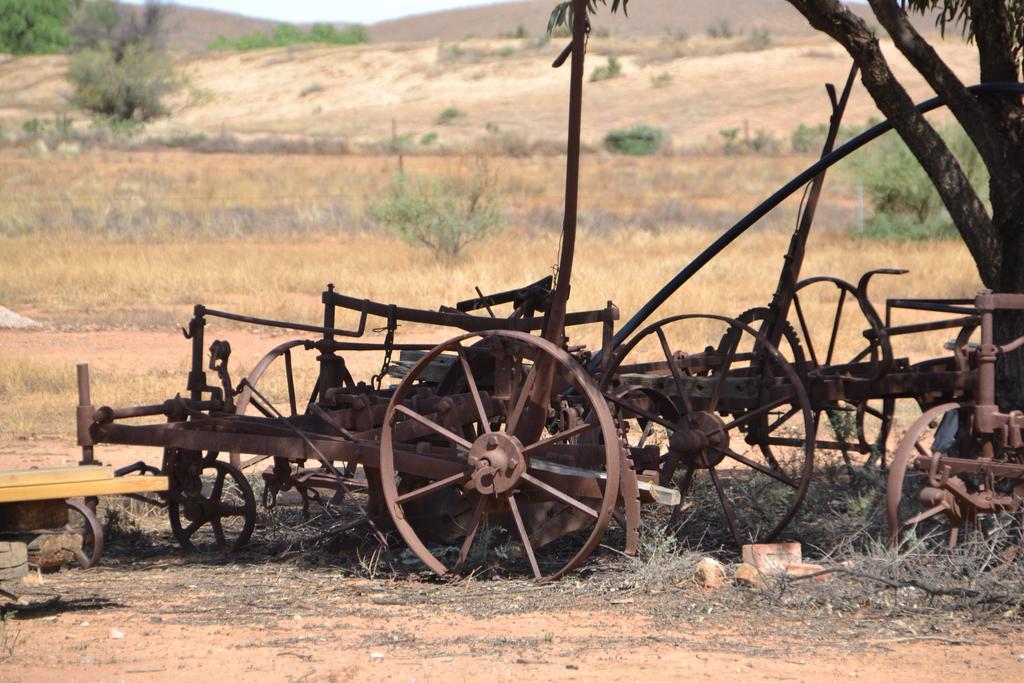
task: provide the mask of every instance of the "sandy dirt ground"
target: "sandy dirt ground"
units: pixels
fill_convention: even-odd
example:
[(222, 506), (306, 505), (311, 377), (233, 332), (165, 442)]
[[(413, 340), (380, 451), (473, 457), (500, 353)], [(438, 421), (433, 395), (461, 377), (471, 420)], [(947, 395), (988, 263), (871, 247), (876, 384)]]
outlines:
[[(301, 524), (283, 532), (262, 516), (249, 549), (232, 556), (190, 556), (176, 547), (163, 512), (133, 509), (136, 527), (110, 535), (103, 563), (92, 570), (65, 569), (49, 574), (32, 573), (19, 590), (24, 604), (0, 621), (0, 681), (196, 679), (242, 677), (251, 680), (325, 681), (360, 680), (416, 681), (489, 679), (580, 680), (901, 680), (905, 681), (1019, 679), (1024, 673), (1024, 637), (1017, 612), (939, 613), (845, 600), (837, 577), (831, 583), (803, 582), (783, 590), (728, 587), (714, 593), (698, 588), (687, 570), (658, 588), (640, 587), (630, 578), (630, 563), (602, 548), (582, 572), (549, 587), (507, 578), (484, 577), (445, 584), (405, 559), (384, 570), (365, 549), (344, 555), (311, 541)], [(28, 348), (36, 360), (73, 363), (74, 349), (89, 348), (89, 359), (99, 366), (128, 371), (135, 360), (131, 348), (145, 349), (148, 362), (179, 370), (185, 350), (181, 339), (170, 333), (120, 332), (25, 332), (0, 334), (0, 353), (17, 354)], [(73, 465), (81, 457), (72, 437), (0, 441), (0, 469)], [(101, 447), (96, 450), (101, 461), (118, 466), (144, 458), (158, 465), (159, 453), (124, 447)], [(276, 338), (236, 333), (238, 356), (255, 356), (276, 343)], [(104, 508), (120, 505), (106, 498)]]
[(258, 548), (234, 558), (190, 558), (158, 539), (136, 558), (117, 551), (107, 564), (87, 571), (68, 570), (34, 579), (26, 588), (41, 606), (7, 617), (0, 640), (0, 679), (7, 681), (185, 679), (243, 677), (252, 680), (322, 680), (457, 681), (477, 679), (590, 680), (828, 680), (913, 681), (998, 679), (1015, 680), (1024, 668), (1024, 635), (1010, 622), (963, 624), (956, 616), (924, 621), (871, 613), (772, 608), (751, 589), (729, 588), (718, 594), (703, 593), (684, 577), (676, 589), (652, 594), (595, 589), (601, 578), (571, 578), (551, 587), (517, 581), (468, 581), (452, 585), (412, 576), (398, 580), (347, 578), (343, 572), (302, 562), (294, 553), (272, 558)]

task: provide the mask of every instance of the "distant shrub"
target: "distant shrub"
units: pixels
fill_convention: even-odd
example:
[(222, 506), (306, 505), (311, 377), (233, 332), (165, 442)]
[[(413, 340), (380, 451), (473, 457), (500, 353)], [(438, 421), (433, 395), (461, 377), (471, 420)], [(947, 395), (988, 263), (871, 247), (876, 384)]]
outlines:
[(609, 80), (618, 77), (621, 73), (621, 62), (613, 55), (609, 55), (607, 59), (607, 65), (596, 67), (591, 74), (590, 81), (595, 82)]
[(431, 131), (424, 134), (420, 139), (420, 144), (424, 146), (428, 146), (434, 144), (438, 139), (438, 133), (434, 131)]
[(820, 151), (823, 146), (827, 133), (828, 125), (823, 123), (816, 126), (812, 126), (802, 123), (793, 132), (790, 143), (792, 151), (796, 153), (808, 153)]
[(436, 125), (446, 125), (465, 116), (465, 112), (455, 107), (447, 107), (439, 113), (435, 120)]
[(754, 28), (750, 36), (743, 42), (743, 47), (748, 50), (754, 51), (768, 49), (772, 44), (772, 39), (770, 31), (766, 29), (762, 29)]
[[(888, 135), (852, 159), (852, 171), (873, 204), (874, 213), (865, 224), (864, 232), (865, 236), (882, 239), (915, 240), (954, 237), (958, 234), (932, 183), (913, 155), (900, 138), (894, 135)], [(984, 166), (973, 144), (960, 127), (956, 125), (942, 129), (940, 133), (958, 160), (972, 186), (983, 192), (989, 182)]]
[(65, 29), (65, 25), (72, 15), (69, 0), (0, 0), (0, 53), (23, 54), (35, 54), (61, 52), (69, 46), (70, 41)]
[(629, 129), (614, 130), (607, 133), (604, 139), (604, 145), (607, 150), (613, 153), (632, 155), (648, 155), (656, 152), (663, 146), (665, 139), (664, 133), (661, 129), (641, 124)]
[(781, 142), (772, 132), (762, 129), (758, 129), (747, 144), (751, 152), (762, 153), (769, 152), (774, 153), (779, 151), (781, 147)]
[(244, 35), (236, 39), (230, 39), (221, 35), (209, 45), (209, 50), (231, 50), (244, 51), (305, 44), (355, 45), (369, 42), (369, 35), (364, 26), (356, 25), (338, 29), (329, 24), (315, 24), (307, 31), (289, 24), (278, 24), (271, 33), (253, 33)]
[(724, 39), (733, 37), (735, 33), (731, 23), (727, 18), (719, 18), (714, 20), (707, 28), (706, 32), (709, 37), (717, 39)]
[(669, 72), (663, 72), (659, 74), (651, 77), (651, 85), (655, 88), (661, 88), (666, 87), (672, 83), (673, 77)]
[[(812, 127), (801, 122), (791, 135), (790, 144), (792, 151), (798, 153), (817, 153), (821, 151), (828, 132), (828, 124), (822, 123)], [(878, 123), (878, 119), (873, 117), (868, 120), (865, 126), (853, 125), (840, 127), (837, 137), (837, 145), (849, 140), (864, 131), (866, 127), (870, 127)]]
[(739, 127), (720, 129), (719, 134), (723, 139), (722, 151), (727, 154), (762, 153), (775, 153), (781, 149), (782, 143), (772, 132), (762, 129), (757, 129), (752, 137), (747, 132), (741, 139)]
[(299, 97), (302, 98), (325, 90), (324, 86), (318, 83), (314, 83), (304, 87), (299, 93)]
[(524, 39), (529, 38), (529, 33), (524, 24), (523, 23), (519, 23), (514, 31), (507, 34), (507, 37), (518, 39)]
[(181, 84), (175, 75), (172, 63), (166, 55), (151, 51), (144, 42), (125, 46), (120, 58), (109, 45), (83, 50), (72, 57), (69, 66), (68, 77), (75, 89), (74, 99), (79, 106), (99, 114), (123, 120), (147, 120), (165, 113), (163, 98), (179, 89)]
[(53, 117), (52, 121), (44, 120), (35, 117), (25, 120), (22, 124), (22, 131), (28, 135), (63, 140), (71, 138), (74, 132), (74, 120), (66, 114)]
[(742, 145), (738, 139), (740, 128), (734, 127), (735, 128), (720, 129), (719, 134), (723, 139), (723, 151), (728, 154), (734, 154), (742, 151)]
[(496, 175), (489, 168), (485, 159), (480, 158), (462, 175), (441, 178), (433, 177), (418, 177), (400, 173), (394, 177), (388, 196), (370, 208), (370, 215), (377, 221), (395, 231), (404, 242), (428, 248), (441, 258), (455, 257), (470, 243), (485, 239), (501, 230), (503, 218)]

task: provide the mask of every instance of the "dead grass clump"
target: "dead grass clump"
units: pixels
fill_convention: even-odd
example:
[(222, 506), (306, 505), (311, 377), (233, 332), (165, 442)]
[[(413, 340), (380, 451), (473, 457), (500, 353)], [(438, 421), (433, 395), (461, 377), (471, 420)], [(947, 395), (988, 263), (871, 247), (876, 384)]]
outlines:
[(859, 552), (841, 553), (829, 558), (831, 579), (822, 583), (789, 578), (777, 582), (773, 599), (778, 604), (819, 606), (832, 610), (851, 612), (867, 609), (877, 610), (893, 616), (954, 615), (974, 621), (988, 621), (998, 618), (1020, 621), (1024, 616), (1024, 597), (1019, 589), (1024, 581), (1024, 553), (1020, 552), (1022, 538), (1019, 524), (1013, 532), (988, 538), (977, 536), (951, 550), (931, 542), (910, 542), (894, 548), (878, 543)]

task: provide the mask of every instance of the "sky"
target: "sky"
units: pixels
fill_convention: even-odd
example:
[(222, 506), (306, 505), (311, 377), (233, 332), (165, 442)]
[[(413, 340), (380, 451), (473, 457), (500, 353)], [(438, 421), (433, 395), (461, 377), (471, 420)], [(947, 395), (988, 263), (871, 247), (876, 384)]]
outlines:
[[(173, 4), (212, 9), (287, 22), (305, 23), (317, 21), (330, 22), (351, 22), (367, 24), (408, 15), (469, 6), (492, 4), (501, 0), (280, 0), (172, 0)], [(141, 5), (144, 0), (122, 0)]]

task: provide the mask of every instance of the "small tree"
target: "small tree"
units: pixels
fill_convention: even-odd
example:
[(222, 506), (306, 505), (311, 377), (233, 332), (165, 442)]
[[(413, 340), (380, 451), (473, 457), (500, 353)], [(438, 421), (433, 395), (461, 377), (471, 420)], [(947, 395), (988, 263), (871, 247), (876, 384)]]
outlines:
[(164, 113), (163, 98), (180, 88), (171, 60), (160, 50), (163, 34), (164, 5), (154, 0), (148, 0), (140, 17), (109, 0), (81, 3), (71, 22), (70, 30), (75, 46), (80, 50), (70, 60), (68, 76), (75, 88), (75, 98), (80, 107), (120, 120), (147, 120)]
[(456, 257), (469, 243), (490, 237), (501, 229), (502, 212), (496, 175), (490, 169), (484, 159), (478, 159), (466, 174), (439, 178), (422, 178), (400, 173), (394, 177), (388, 196), (369, 210), (377, 221), (395, 231), (404, 242), (429, 248), (440, 258)]
[(125, 45), (119, 59), (114, 47), (108, 44), (83, 50), (74, 55), (70, 61), (68, 77), (75, 86), (75, 100), (82, 108), (123, 121), (136, 120), (145, 121), (165, 113), (163, 98), (180, 87), (171, 62), (164, 54), (152, 51), (146, 42)]
[(68, 47), (69, 41), (64, 26), (70, 16), (71, 12), (68, 0), (0, 0), (0, 52), (16, 54), (32, 54), (60, 52)]

